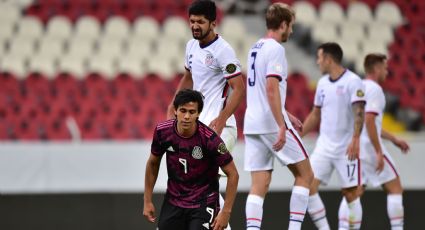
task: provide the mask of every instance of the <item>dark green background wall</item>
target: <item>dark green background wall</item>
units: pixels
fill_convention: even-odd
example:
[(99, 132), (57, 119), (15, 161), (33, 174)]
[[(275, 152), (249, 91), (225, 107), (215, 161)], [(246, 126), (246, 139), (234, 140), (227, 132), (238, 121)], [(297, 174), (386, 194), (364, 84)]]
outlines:
[[(153, 230), (157, 228), (142, 217), (143, 194), (113, 194), (70, 194), (40, 195), (0, 195), (0, 230), (7, 230), (127, 230)], [(380, 191), (367, 191), (362, 199), (363, 207), (363, 229), (390, 229), (386, 212), (386, 195)], [(288, 220), (289, 192), (273, 192), (267, 196), (264, 207), (263, 229), (270, 230), (286, 229)], [(425, 191), (407, 191), (404, 196), (405, 210), (405, 229), (425, 229), (423, 222), (425, 202)], [(328, 216), (332, 229), (336, 229), (337, 223), (337, 211), (341, 197), (339, 192), (322, 192), (321, 195), (327, 208)], [(245, 207), (246, 193), (239, 193), (231, 219), (232, 230), (244, 230), (245, 219)], [(158, 215), (164, 194), (156, 194), (154, 197)], [(314, 229), (311, 220), (307, 217), (302, 229)]]

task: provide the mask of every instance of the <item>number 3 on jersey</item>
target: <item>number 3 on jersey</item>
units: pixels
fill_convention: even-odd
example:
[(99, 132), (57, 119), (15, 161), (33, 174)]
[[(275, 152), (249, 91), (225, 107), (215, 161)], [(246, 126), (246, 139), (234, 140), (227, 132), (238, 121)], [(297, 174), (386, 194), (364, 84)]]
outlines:
[(255, 68), (255, 62), (257, 54), (257, 52), (252, 52), (251, 54), (252, 60), (251, 69), (249, 70), (253, 72), (248, 76), (252, 76), (253, 78), (248, 77), (248, 85), (250, 86), (254, 86), (255, 84), (256, 77)]

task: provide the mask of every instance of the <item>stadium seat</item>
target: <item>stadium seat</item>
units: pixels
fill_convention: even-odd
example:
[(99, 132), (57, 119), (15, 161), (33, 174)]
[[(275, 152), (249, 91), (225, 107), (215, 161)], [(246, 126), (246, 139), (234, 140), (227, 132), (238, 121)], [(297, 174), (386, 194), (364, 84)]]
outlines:
[(331, 24), (321, 21), (319, 21), (312, 26), (312, 37), (315, 41), (322, 42), (326, 42), (335, 40), (339, 37), (337, 31), (336, 25)]
[(133, 25), (132, 32), (132, 36), (135, 37), (146, 38), (146, 40), (152, 40), (157, 39), (160, 33), (160, 28), (158, 23), (154, 18), (146, 16), (142, 16), (137, 19), (136, 20)]
[(351, 1), (349, 5), (348, 4), (347, 15), (347, 21), (350, 22), (355, 23), (359, 23), (363, 25), (366, 25), (373, 21), (373, 15), (371, 9), (366, 3), (358, 1)]
[(118, 59), (117, 68), (117, 72), (120, 73), (127, 73), (137, 78), (143, 76), (144, 76), (145, 72), (142, 70), (142, 66), (141, 59), (134, 58), (130, 57), (122, 57)]
[(88, 70), (89, 72), (98, 73), (100, 74), (107, 79), (109, 79), (115, 77), (116, 72), (115, 61), (114, 59), (106, 57), (100, 56), (98, 56), (93, 58), (89, 59), (88, 66)]
[(325, 23), (338, 24), (344, 21), (345, 21), (345, 15), (343, 10), (341, 6), (337, 3), (333, 1), (325, 1), (320, 5), (319, 10), (319, 20)]
[(392, 42), (394, 41), (394, 35), (392, 27), (389, 25), (378, 22), (376, 23), (370, 23), (367, 28), (368, 34), (368, 39), (370, 40), (379, 41), (387, 45)]
[(3, 72), (7, 72), (11, 73), (19, 79), (21, 79), (25, 77), (27, 73), (26, 64), (26, 58), (21, 56), (5, 56), (2, 58), (1, 65), (1, 69)]
[(82, 37), (76, 37), (78, 38), (73, 38), (69, 41), (68, 48), (66, 55), (72, 57), (79, 58), (83, 58), (81, 59), (87, 58), (93, 54), (94, 52), (94, 44), (92, 40), (90, 39), (86, 39)]
[(61, 16), (54, 16), (48, 21), (46, 29), (45, 37), (59, 39), (63, 41), (67, 39), (71, 36), (72, 32), (72, 25), (69, 19), (65, 17)]
[(44, 31), (43, 26), (41, 22), (38, 18), (30, 16), (26, 16), (19, 20), (17, 24), (17, 32), (16, 36), (21, 37), (27, 38), (28, 39), (32, 38), (33, 39), (37, 39), (41, 37)]
[(297, 19), (296, 20), (297, 23), (301, 23), (303, 25), (310, 27), (317, 21), (317, 14), (313, 4), (312, 4), (308, 1), (295, 1), (293, 5), (293, 9), (295, 10)]
[(12, 4), (8, 4), (0, 3), (0, 22), (9, 22), (10, 24), (14, 23), (19, 20), (19, 19), (21, 16), (20, 9), (14, 5)]
[(346, 41), (350, 41), (354, 43), (357, 43), (365, 38), (366, 36), (365, 30), (363, 24), (361, 24), (357, 22), (348, 21), (346, 22), (341, 24), (340, 27), (341, 35), (341, 39)]
[(187, 41), (190, 37), (190, 35), (189, 30), (190, 32), (189, 26), (186, 20), (181, 17), (175, 16), (169, 16), (165, 21), (162, 27), (163, 33), (164, 36), (176, 39), (179, 39), (183, 41)]
[(122, 40), (129, 35), (130, 27), (127, 20), (122, 17), (118, 16), (112, 16), (106, 20), (105, 24), (103, 28), (104, 31), (103, 36), (110, 37), (108, 38), (113, 38)]
[(403, 19), (400, 10), (396, 4), (390, 1), (381, 1), (377, 6), (375, 12), (375, 19), (379, 22), (380, 22), (384, 23), (393, 27), (400, 25), (403, 23)]
[(86, 73), (86, 69), (85, 65), (86, 59), (82, 59), (77, 57), (71, 56), (64, 56), (60, 58), (58, 64), (59, 62), (58, 68), (59, 72), (71, 74), (77, 78), (81, 79), (83, 78), (85, 73)]
[(34, 56), (29, 59), (29, 66), (28, 71), (31, 72), (35, 72), (40, 73), (48, 77), (49, 78), (53, 78), (56, 72), (56, 70), (54, 58), (42, 57), (38, 56)]
[(9, 22), (5, 21), (0, 21), (0, 37), (2, 41), (4, 41), (11, 38), (14, 32), (14, 23)]
[(54, 59), (59, 57), (63, 55), (65, 50), (64, 49), (64, 44), (63, 40), (57, 37), (54, 37), (51, 36), (47, 37), (43, 37), (39, 42), (38, 46), (38, 50), (35, 55), (40, 58)]
[(96, 54), (97, 57), (110, 58), (117, 58), (122, 55), (123, 51), (123, 45), (122, 40), (117, 38), (118, 37), (112, 37), (106, 36), (101, 39), (98, 43), (98, 48)]
[(26, 58), (34, 54), (35, 52), (35, 41), (31, 39), (29, 39), (25, 37), (17, 37), (11, 40), (9, 49), (8, 54), (10, 56), (14, 56), (22, 58)]
[(75, 25), (74, 37), (77, 38), (90, 39), (94, 40), (98, 38), (101, 30), (99, 22), (97, 19), (91, 16), (84, 16), (80, 18), (79, 18)]

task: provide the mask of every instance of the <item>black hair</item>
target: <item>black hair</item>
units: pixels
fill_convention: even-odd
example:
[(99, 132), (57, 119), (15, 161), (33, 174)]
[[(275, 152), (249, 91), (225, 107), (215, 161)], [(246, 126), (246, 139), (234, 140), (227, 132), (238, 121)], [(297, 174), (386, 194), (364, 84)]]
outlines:
[(339, 44), (338, 44), (334, 42), (328, 42), (320, 45), (317, 50), (318, 50), (322, 49), (323, 53), (329, 55), (337, 64), (341, 64), (342, 63), (343, 53), (342, 49)]
[(186, 89), (182, 90), (177, 93), (173, 102), (174, 108), (177, 110), (179, 106), (181, 106), (190, 102), (196, 102), (198, 105), (198, 113), (201, 113), (203, 108), (203, 96), (200, 92), (193, 90), (189, 89)]
[(202, 15), (211, 22), (216, 20), (216, 7), (215, 2), (208, 0), (194, 0), (189, 7), (188, 13), (190, 18), (190, 15)]

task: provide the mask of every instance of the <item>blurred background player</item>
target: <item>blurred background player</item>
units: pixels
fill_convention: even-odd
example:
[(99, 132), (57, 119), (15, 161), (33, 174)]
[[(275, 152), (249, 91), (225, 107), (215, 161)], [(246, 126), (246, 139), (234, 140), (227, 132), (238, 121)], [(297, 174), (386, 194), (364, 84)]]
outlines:
[(310, 189), (310, 195), (308, 211), (315, 225), (320, 229), (329, 229), (329, 225), (327, 221), (325, 207), (318, 193), (318, 188), (321, 183), (326, 184), (328, 183), (334, 169), (336, 170), (341, 183), (342, 193), (348, 202), (350, 222), (350, 229), (360, 229), (362, 216), (362, 208), (357, 188), (361, 183), (359, 155), (360, 136), (364, 120), (364, 87), (359, 76), (342, 66), (343, 51), (337, 43), (324, 43), (317, 48), (317, 63), (321, 72), (325, 75), (319, 80), (315, 94), (314, 105), (312, 110), (305, 120), (301, 136), (304, 136), (320, 124), (320, 134), (317, 140), (315, 148), (311, 157), (311, 163), (315, 178)]
[[(155, 210), (152, 200), (153, 189), (157, 178), (160, 164), (163, 154), (166, 153), (168, 177), (167, 191), (159, 219), (158, 228), (162, 230), (172, 229), (189, 230), (210, 229), (221, 230), (227, 227), (237, 190), (238, 173), (231, 156), (224, 143), (218, 135), (204, 124), (197, 120), (203, 108), (203, 101), (202, 94), (193, 90), (186, 89), (177, 93), (174, 103), (176, 119), (168, 120), (157, 125), (154, 132), (150, 156), (146, 165), (144, 201), (144, 215), (150, 223), (155, 221)], [(219, 166), (228, 177), (226, 189), (226, 198), (223, 209), (219, 213), (219, 182), (216, 176)]]
[(288, 5), (281, 3), (275, 3), (268, 7), (266, 15), (267, 32), (265, 37), (255, 43), (248, 54), (247, 93), (247, 107), (245, 115), (244, 131), (245, 137), (245, 170), (250, 171), (252, 180), (251, 188), (246, 203), (247, 229), (261, 229), (264, 199), (267, 194), (273, 168), (274, 156), (281, 163), (288, 166), (295, 178), (295, 182), (292, 192), (290, 203), (290, 212), (289, 229), (301, 229), (308, 203), (309, 189), (313, 176), (307, 153), (296, 130), (292, 127), (291, 120), (298, 123), (298, 119), (287, 114), (285, 106), (288, 73), (284, 47), (280, 43), (288, 41), (295, 19), (295, 13)]
[[(193, 1), (189, 8), (189, 22), (193, 37), (187, 44), (185, 56), (185, 71), (176, 91), (183, 89), (193, 89), (203, 93), (205, 108), (199, 119), (210, 127), (222, 138), (231, 153), (237, 141), (237, 134), (236, 121), (233, 114), (244, 97), (245, 88), (241, 73), (240, 64), (236, 57), (234, 50), (222, 37), (215, 33), (216, 21), (216, 6), (213, 1), (205, 0)], [(172, 107), (171, 103), (168, 109), (168, 118), (173, 118)], [(220, 196), (220, 204), (223, 205), (223, 200)], [(229, 95), (229, 85), (232, 91)]]
[[(369, 183), (373, 186), (377, 186), (381, 185), (387, 194), (387, 210), (391, 225), (391, 230), (399, 230), (403, 229), (404, 221), (404, 212), (402, 195), (403, 189), (401, 185), (400, 178), (395, 166), (393, 159), (383, 144), (382, 138), (389, 140), (400, 149), (403, 153), (407, 153), (410, 147), (404, 140), (398, 138), (386, 131), (382, 129), (382, 122), (385, 105), (386, 104), (384, 92), (380, 85), (384, 82), (388, 73), (387, 66), (387, 59), (385, 55), (376, 53), (372, 53), (367, 55), (364, 60), (364, 65), (366, 76), (363, 82), (365, 86), (366, 101), (365, 112), (365, 126), (361, 135), (360, 156), (363, 174), (365, 177), (365, 182)], [(348, 209), (346, 201), (342, 199), (339, 212), (339, 229), (348, 229)], [(361, 193), (365, 190), (361, 187)]]

